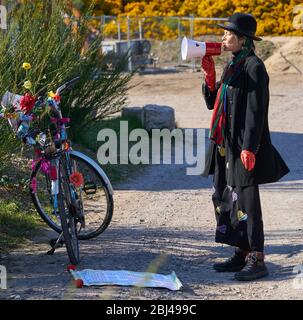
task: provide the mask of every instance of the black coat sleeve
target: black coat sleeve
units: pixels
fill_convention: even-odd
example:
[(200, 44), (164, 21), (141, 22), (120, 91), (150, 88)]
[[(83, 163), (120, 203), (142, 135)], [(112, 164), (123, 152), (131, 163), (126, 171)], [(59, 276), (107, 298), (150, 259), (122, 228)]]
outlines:
[(215, 88), (216, 89), (212, 92), (204, 82), (202, 85), (202, 96), (204, 97), (206, 104), (207, 108), (210, 110), (212, 110), (214, 107), (214, 105), (217, 93), (220, 86), (220, 82), (217, 82)]
[(243, 141), (242, 150), (248, 150), (254, 153), (256, 153), (260, 145), (260, 141), (262, 136), (265, 120), (267, 114), (269, 97), (268, 82), (268, 76), (264, 65), (262, 61), (258, 60), (254, 60), (247, 68), (247, 85), (248, 89), (247, 96), (247, 104), (246, 109), (245, 124), (244, 137)]

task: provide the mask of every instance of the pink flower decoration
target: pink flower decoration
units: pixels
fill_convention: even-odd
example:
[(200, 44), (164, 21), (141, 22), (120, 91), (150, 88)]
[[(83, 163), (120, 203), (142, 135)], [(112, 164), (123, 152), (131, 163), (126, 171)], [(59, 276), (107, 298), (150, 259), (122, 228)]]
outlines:
[(60, 119), (52, 117), (51, 120), (52, 123), (55, 123), (60, 125), (65, 124), (70, 122), (70, 118), (62, 118)]
[(40, 159), (34, 159), (33, 161), (32, 159), (31, 166), (32, 171), (34, 171), (35, 168), (37, 163), (39, 160)]
[(37, 189), (37, 180), (35, 176), (31, 181), (30, 187), (32, 192), (32, 193), (36, 193)]
[(40, 157), (41, 158), (39, 158), (32, 160), (31, 167), (32, 170), (34, 170), (36, 166), (39, 161), (43, 161), (41, 163), (41, 169), (44, 174), (48, 174), (50, 169), (50, 163), (49, 161), (44, 159)]
[(70, 118), (62, 118), (60, 121), (62, 124), (69, 123), (70, 122)]
[(41, 169), (44, 174), (48, 174), (50, 170), (50, 162), (48, 160), (44, 160), (43, 158), (41, 165)]

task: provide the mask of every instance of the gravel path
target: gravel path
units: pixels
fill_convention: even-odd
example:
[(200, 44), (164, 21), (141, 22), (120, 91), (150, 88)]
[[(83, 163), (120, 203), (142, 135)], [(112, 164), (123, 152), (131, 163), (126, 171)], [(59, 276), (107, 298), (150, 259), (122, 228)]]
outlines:
[[(160, 165), (148, 166), (138, 177), (131, 177), (122, 184), (115, 185), (115, 210), (113, 220), (108, 230), (96, 239), (81, 243), (82, 261), (78, 268), (142, 271), (151, 270), (166, 274), (175, 271), (184, 286), (182, 291), (174, 292), (164, 289), (117, 287), (100, 287), (76, 289), (72, 286), (71, 279), (65, 268), (68, 263), (65, 249), (59, 249), (53, 257), (45, 255), (52, 232), (47, 230), (44, 237), (35, 238), (28, 249), (16, 250), (0, 263), (6, 265), (9, 275), (8, 290), (0, 290), (0, 299), (263, 299), (303, 299), (303, 280), (300, 287), (299, 276), (293, 273), (293, 267), (303, 265), (303, 206), (302, 202), (303, 180), (303, 112), (302, 103), (303, 99), (302, 76), (294, 75), (281, 76), (273, 74), (271, 81), (270, 125), (273, 143), (281, 153), (291, 169), (291, 173), (279, 183), (261, 186), (261, 199), (264, 216), (266, 255), (270, 276), (257, 282), (243, 283), (233, 280), (233, 274), (217, 273), (212, 270), (212, 264), (222, 260), (231, 254), (232, 248), (214, 243), (214, 232), (215, 224), (211, 200), (211, 179), (205, 179), (198, 176), (186, 176), (186, 165)], [(129, 104), (133, 106), (151, 103), (166, 104), (175, 108), (179, 127), (188, 128), (208, 128), (211, 114), (206, 109), (200, 93), (201, 73), (178, 73), (162, 75), (137, 76), (133, 81), (142, 83), (131, 91)]]

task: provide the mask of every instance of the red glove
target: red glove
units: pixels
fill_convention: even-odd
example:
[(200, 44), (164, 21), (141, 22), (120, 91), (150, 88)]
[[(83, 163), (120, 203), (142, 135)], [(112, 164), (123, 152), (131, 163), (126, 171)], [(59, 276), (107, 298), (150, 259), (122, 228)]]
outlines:
[(214, 91), (215, 89), (216, 78), (215, 67), (215, 63), (212, 57), (213, 56), (205, 56), (202, 58), (201, 65), (201, 66), (205, 75), (205, 80), (206, 84), (210, 90), (210, 91)]
[(255, 164), (255, 156), (252, 152), (247, 150), (243, 150), (241, 153), (241, 160), (245, 168), (249, 171), (250, 171), (254, 168)]

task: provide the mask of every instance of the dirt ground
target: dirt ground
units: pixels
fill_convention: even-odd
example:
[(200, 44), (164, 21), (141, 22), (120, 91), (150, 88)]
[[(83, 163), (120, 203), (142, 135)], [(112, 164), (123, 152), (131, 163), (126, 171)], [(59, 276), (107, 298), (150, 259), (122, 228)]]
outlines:
[[(89, 287), (76, 290), (72, 285), (70, 276), (65, 270), (68, 263), (67, 256), (64, 248), (58, 250), (54, 256), (47, 256), (48, 240), (53, 232), (47, 231), (44, 236), (36, 239), (25, 249), (14, 251), (0, 263), (6, 265), (9, 276), (7, 290), (0, 290), (0, 299), (201, 299), (262, 299), (303, 299), (303, 282), (301, 277), (293, 271), (294, 267), (303, 267), (303, 205), (302, 201), (303, 181), (303, 95), (302, 74), (271, 74), (270, 79), (270, 110), (269, 117), (273, 143), (280, 152), (292, 171), (278, 183), (264, 185), (260, 188), (265, 230), (265, 247), (266, 259), (270, 274), (267, 278), (249, 283), (234, 281), (232, 273), (216, 273), (212, 268), (213, 263), (221, 261), (232, 254), (233, 249), (214, 242), (215, 220), (211, 200), (211, 179), (186, 175), (186, 165), (150, 165), (140, 175), (131, 177), (123, 183), (114, 186), (115, 192), (114, 196), (115, 206), (113, 220), (108, 230), (94, 240), (81, 242), (82, 261), (78, 269), (92, 268), (92, 269), (141, 271), (152, 270), (165, 274), (175, 271), (184, 286), (181, 291), (175, 292), (163, 289), (120, 287)], [(177, 73), (136, 76), (133, 81), (140, 84), (129, 92), (129, 106), (142, 106), (149, 103), (172, 106), (175, 110), (178, 126), (185, 128), (208, 128), (211, 115), (201, 98), (202, 73), (188, 71)]]

